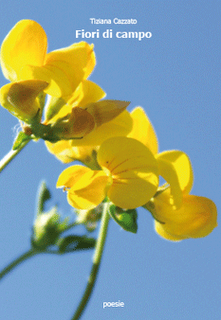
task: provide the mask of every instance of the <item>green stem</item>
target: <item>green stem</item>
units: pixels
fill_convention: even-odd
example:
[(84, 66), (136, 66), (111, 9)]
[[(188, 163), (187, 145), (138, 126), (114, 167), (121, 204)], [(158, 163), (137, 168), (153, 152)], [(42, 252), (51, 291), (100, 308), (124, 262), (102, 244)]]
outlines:
[(106, 238), (108, 226), (109, 218), (109, 214), (108, 210), (109, 204), (107, 201), (104, 205), (104, 208), (102, 216), (100, 229), (95, 249), (95, 252), (93, 258), (93, 263), (88, 281), (84, 293), (76, 311), (74, 315), (71, 320), (79, 320), (89, 300), (94, 287), (99, 269), (100, 264), (104, 246)]
[(78, 224), (78, 222), (74, 222), (70, 224), (65, 228), (65, 232), (66, 231), (76, 226), (81, 225), (80, 221)]
[(25, 253), (21, 255), (16, 259), (14, 260), (0, 272), (0, 280), (16, 267), (20, 264), (26, 260), (39, 253), (41, 253), (40, 252), (33, 249), (29, 249), (29, 250), (25, 252)]
[(28, 141), (24, 141), (23, 145), (22, 143), (21, 145), (18, 149), (14, 150), (13, 149), (6, 154), (0, 162), (0, 173), (15, 157), (27, 144), (30, 140), (26, 140)]

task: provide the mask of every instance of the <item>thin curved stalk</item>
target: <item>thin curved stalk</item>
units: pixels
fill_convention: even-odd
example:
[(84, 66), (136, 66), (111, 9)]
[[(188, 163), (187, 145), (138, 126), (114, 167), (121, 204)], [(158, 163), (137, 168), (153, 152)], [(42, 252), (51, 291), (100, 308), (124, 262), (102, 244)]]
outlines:
[(30, 249), (24, 253), (14, 260), (8, 265), (0, 272), (0, 280), (4, 277), (16, 267), (23, 262), (37, 254), (40, 253), (40, 252), (33, 249)]
[(107, 233), (109, 218), (109, 213), (108, 211), (109, 203), (105, 203), (103, 212), (102, 216), (100, 229), (97, 241), (93, 258), (93, 263), (88, 281), (84, 293), (76, 311), (74, 315), (71, 320), (79, 320), (91, 296), (97, 277), (99, 269), (103, 251)]
[(23, 145), (22, 143), (21, 145), (18, 149), (14, 150), (13, 149), (8, 152), (8, 154), (6, 154), (0, 162), (0, 172), (2, 172), (2, 171), (16, 156), (28, 143), (31, 140), (26, 140), (28, 141), (24, 141)]

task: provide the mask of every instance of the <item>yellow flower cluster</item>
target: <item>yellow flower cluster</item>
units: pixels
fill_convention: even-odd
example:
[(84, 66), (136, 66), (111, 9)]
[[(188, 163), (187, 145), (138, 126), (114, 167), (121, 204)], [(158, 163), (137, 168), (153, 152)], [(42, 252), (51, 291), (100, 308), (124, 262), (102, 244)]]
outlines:
[[(82, 166), (72, 166), (62, 172), (57, 183), (57, 187), (64, 186), (68, 193), (68, 202), (73, 206), (79, 209), (90, 209), (98, 205), (106, 195), (113, 203), (122, 208), (131, 209), (140, 206), (150, 209), (150, 202), (154, 206), (153, 215), (155, 219), (155, 231), (165, 239), (176, 241), (188, 238), (196, 238), (208, 235), (217, 225), (217, 212), (215, 204), (209, 199), (189, 194), (193, 185), (193, 172), (190, 160), (183, 151), (173, 150), (158, 153), (158, 143), (156, 134), (150, 121), (141, 107), (137, 107), (130, 114), (133, 124), (132, 129), (126, 137), (119, 137), (111, 138), (97, 146), (85, 146), (81, 154), (82, 147), (72, 147), (61, 141), (53, 145), (49, 150), (62, 161), (67, 162), (71, 159), (77, 159), (83, 162), (88, 158), (92, 157), (92, 150), (97, 150), (97, 157), (98, 165), (103, 169), (94, 171)], [(162, 191), (158, 189), (159, 176), (163, 177), (169, 186)], [(60, 148), (55, 148), (58, 143)]]
[[(142, 206), (150, 210), (155, 219), (155, 231), (167, 240), (177, 241), (188, 238), (196, 238), (208, 235), (217, 225), (217, 212), (215, 204), (209, 199), (197, 196), (189, 195), (193, 184), (193, 172), (190, 160), (183, 151), (173, 150), (158, 153), (158, 143), (156, 134), (150, 121), (142, 108), (137, 106), (131, 113), (125, 110), (129, 103), (125, 101), (113, 100), (101, 100), (105, 95), (104, 91), (96, 84), (87, 79), (93, 70), (96, 62), (93, 47), (85, 42), (76, 43), (66, 48), (47, 53), (47, 38), (45, 32), (39, 24), (30, 20), (22, 20), (16, 24), (3, 41), (0, 54), (1, 66), (4, 76), (11, 81), (0, 89), (0, 101), (3, 107), (28, 125), (31, 133), (35, 137), (45, 138), (47, 149), (65, 164), (75, 160), (81, 161), (84, 165), (74, 165), (64, 170), (58, 178), (57, 185), (67, 191), (67, 199), (70, 205), (79, 210), (91, 210), (107, 199), (116, 206), (126, 210), (135, 209)], [(159, 186), (159, 179), (160, 175), (166, 182), (166, 186)], [(42, 99), (47, 93), (48, 99), (46, 106), (42, 103)], [(45, 118), (42, 122), (43, 108), (45, 112)]]
[[(0, 55), (1, 66), (4, 76), (12, 82), (7, 84), (0, 89), (0, 104), (15, 116), (30, 126), (28, 132), (33, 133), (37, 137), (43, 138), (50, 141), (58, 141), (61, 139), (71, 139), (81, 138), (91, 132), (96, 128), (113, 119), (125, 110), (129, 103), (124, 101), (110, 100), (98, 101), (105, 97), (105, 92), (95, 83), (87, 80), (94, 68), (96, 63), (95, 54), (93, 50), (93, 46), (83, 42), (72, 44), (71, 46), (47, 53), (47, 37), (45, 32), (41, 26), (36, 22), (31, 20), (21, 20), (11, 30), (2, 43)], [(42, 102), (42, 98), (48, 93), (48, 102), (46, 106)], [(42, 114), (44, 108), (45, 114), (45, 118), (42, 123)]]

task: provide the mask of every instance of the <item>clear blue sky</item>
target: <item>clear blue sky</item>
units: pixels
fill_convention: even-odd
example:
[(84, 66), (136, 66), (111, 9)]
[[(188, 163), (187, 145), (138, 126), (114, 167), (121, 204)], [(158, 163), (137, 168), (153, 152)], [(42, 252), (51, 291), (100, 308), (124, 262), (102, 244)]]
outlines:
[[(107, 99), (131, 100), (130, 110), (139, 105), (144, 107), (156, 130), (160, 145), (160, 151), (171, 149), (183, 150), (189, 155), (193, 165), (195, 176), (193, 194), (209, 197), (216, 203), (220, 213), (220, 53), (220, 2), (199, 0), (193, 1), (154, 1), (116, 1), (26, 0), (22, 1), (5, 0), (1, 2), (0, 21), (0, 42), (16, 22), (22, 19), (32, 19), (41, 24), (47, 33), (50, 51), (67, 46), (78, 41), (75, 36), (75, 30), (80, 29), (91, 32), (100, 29), (100, 34), (110, 27), (113, 31), (113, 39), (88, 39), (88, 43), (94, 43), (97, 60), (97, 65), (90, 79), (100, 85), (107, 93)], [(93, 296), (82, 319), (87, 320), (219, 320), (221, 315), (220, 304), (221, 297), (220, 290), (220, 230), (218, 226), (207, 238), (172, 243), (162, 239), (153, 231), (153, 221), (149, 213), (139, 208), (139, 229), (136, 235), (127, 233), (111, 221), (101, 268)], [(45, 255), (34, 258), (15, 270), (0, 285), (0, 319), (9, 320), (19, 319), (42, 320), (57, 320), (70, 319), (84, 289), (91, 264), (92, 251), (60, 257)], [(65, 194), (55, 188), (57, 177), (66, 166), (61, 163), (46, 151), (45, 144), (41, 141), (37, 143), (31, 142), (0, 176), (1, 211), (0, 218), (0, 267), (4, 266), (15, 257), (29, 248), (29, 238), (33, 219), (36, 191), (41, 180), (45, 179), (57, 203), (65, 214), (71, 213), (71, 207), (67, 204)], [(10, 149), (15, 135), (13, 129), (18, 121), (4, 109), (0, 108), (0, 155), (1, 159)], [(137, 25), (92, 25), (89, 18), (118, 19), (132, 18), (137, 20)], [(153, 35), (151, 39), (117, 39), (114, 34), (118, 31), (150, 31)], [(124, 308), (110, 308), (102, 309), (102, 301), (119, 301), (126, 303)], [(7, 82), (0, 74), (0, 87)]]

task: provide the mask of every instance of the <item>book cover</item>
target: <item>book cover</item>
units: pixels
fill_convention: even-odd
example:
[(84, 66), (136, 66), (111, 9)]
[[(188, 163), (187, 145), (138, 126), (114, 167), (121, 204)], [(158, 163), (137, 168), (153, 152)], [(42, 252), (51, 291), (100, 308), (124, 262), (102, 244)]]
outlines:
[[(41, 25), (47, 35), (48, 52), (67, 47), (74, 43), (85, 42), (92, 46), (96, 57), (96, 64), (88, 79), (98, 85), (106, 94), (105, 99), (131, 102), (127, 108), (130, 113), (137, 107), (142, 107), (152, 124), (158, 140), (159, 153), (170, 150), (180, 150), (189, 156), (194, 174), (194, 182), (190, 194), (211, 199), (216, 205), (218, 212), (220, 208), (220, 8), (219, 1), (152, 1), (100, 1), (78, 0), (18, 1), (1, 1), (0, 38), (1, 44), (8, 33), (20, 20), (29, 19)], [(145, 209), (140, 206), (137, 210), (137, 233), (127, 231), (111, 218), (100, 268), (92, 294), (81, 319), (90, 320), (124, 320), (145, 319), (156, 320), (220, 320), (220, 232), (218, 227), (205, 237), (185, 239), (177, 242), (166, 240), (154, 231), (154, 217)], [(57, 255), (42, 253), (21, 264), (0, 281), (0, 318), (5, 320), (20, 319), (62, 320), (72, 318), (82, 296), (90, 273), (94, 250), (90, 249)], [(56, 205), (64, 218), (74, 219), (73, 209), (67, 201), (67, 194), (55, 186), (62, 171), (75, 163), (63, 163), (48, 151), (43, 140), (32, 140), (0, 173), (1, 212), (0, 217), (0, 262), (1, 270), (17, 257), (30, 249), (33, 224), (36, 214), (36, 195), (40, 182), (44, 180), (51, 193), (51, 199), (46, 202), (46, 211)], [(17, 133), (22, 130), (19, 120), (1, 106), (0, 111), (0, 159), (4, 157), (11, 149)], [(81, 225), (68, 234), (84, 235), (97, 238), (99, 227), (91, 234)], [(9, 82), (1, 72), (0, 81), (1, 88)], [(142, 124), (138, 131), (142, 134)]]

